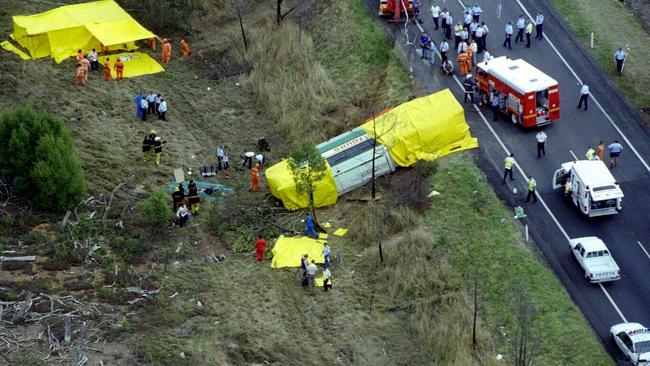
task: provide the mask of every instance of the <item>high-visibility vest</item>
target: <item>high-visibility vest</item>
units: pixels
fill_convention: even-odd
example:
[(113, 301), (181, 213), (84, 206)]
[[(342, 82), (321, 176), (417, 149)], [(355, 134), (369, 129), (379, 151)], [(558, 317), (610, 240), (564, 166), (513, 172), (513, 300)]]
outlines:
[(455, 36), (460, 36), (461, 33), (463, 29), (463, 26), (460, 24), (458, 24), (454, 26)]
[(587, 152), (586, 155), (587, 160), (593, 160), (595, 152), (594, 150), (590, 148)]
[(529, 191), (534, 191), (535, 189), (536, 183), (534, 179), (532, 178), (531, 178), (528, 183), (528, 187)]
[(533, 27), (532, 23), (528, 23), (528, 25), (526, 27), (526, 33), (532, 33), (533, 29)]
[(327, 271), (323, 271), (323, 280), (328, 279), (331, 277), (331, 276), (330, 272), (326, 270)]
[(505, 160), (505, 168), (507, 169), (511, 169), (514, 163), (514, 159), (511, 157), (507, 157)]

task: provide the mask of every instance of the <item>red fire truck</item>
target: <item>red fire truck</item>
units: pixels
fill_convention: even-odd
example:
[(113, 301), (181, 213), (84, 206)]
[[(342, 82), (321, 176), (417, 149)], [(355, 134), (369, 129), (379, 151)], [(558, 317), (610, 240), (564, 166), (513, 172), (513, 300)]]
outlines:
[(379, 5), (379, 16), (386, 17), (393, 17), (393, 21), (400, 21), (405, 12), (407, 13), (410, 18), (413, 14), (414, 4), (413, 0), (380, 0)]
[(542, 72), (522, 59), (514, 60), (503, 56), (476, 64), (477, 82), (481, 103), (490, 107), (494, 91), (499, 92), (500, 101), (499, 109), (515, 124), (525, 127), (533, 127), (548, 124), (560, 118), (560, 99), (557, 81)]

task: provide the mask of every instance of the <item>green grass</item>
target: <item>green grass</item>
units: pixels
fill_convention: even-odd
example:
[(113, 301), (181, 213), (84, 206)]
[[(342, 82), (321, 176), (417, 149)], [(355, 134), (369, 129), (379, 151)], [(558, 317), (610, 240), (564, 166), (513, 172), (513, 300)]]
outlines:
[(498, 200), (486, 179), (467, 155), (463, 154), (450, 159), (442, 159), (436, 173), (429, 178), (434, 190), (441, 192), (427, 216), (427, 230), (436, 240), (437, 245), (432, 255), (447, 259), (454, 272), (471, 279), (476, 276), (486, 309), (483, 315), (488, 328), (501, 330), (505, 335), (496, 338), (496, 350), (507, 355), (510, 349), (510, 338), (514, 330), (513, 307), (517, 304), (517, 292), (524, 292), (540, 311), (534, 321), (534, 328), (541, 342), (539, 352), (534, 363), (542, 365), (608, 365), (612, 362), (583, 316), (553, 273), (523, 243), (523, 239), (512, 219), (512, 213), (507, 211)]
[[(648, 34), (641, 22), (630, 9), (619, 2), (613, 0), (599, 1), (596, 7), (593, 0), (549, 0), (555, 6), (583, 46), (590, 52), (619, 88), (623, 90), (630, 102), (638, 109), (650, 107), (650, 92), (646, 86), (650, 81), (650, 75), (647, 71), (647, 65), (650, 58), (650, 50), (647, 46)], [(615, 51), (620, 47), (626, 48), (629, 44), (630, 52), (626, 60), (623, 75), (620, 79), (616, 72), (616, 67), (613, 57)], [(594, 32), (594, 49), (589, 49), (591, 32)]]

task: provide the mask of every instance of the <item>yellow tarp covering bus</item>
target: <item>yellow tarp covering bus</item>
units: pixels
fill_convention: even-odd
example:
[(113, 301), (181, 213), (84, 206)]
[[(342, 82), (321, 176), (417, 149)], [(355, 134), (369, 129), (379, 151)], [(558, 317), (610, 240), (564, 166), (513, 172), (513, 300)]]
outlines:
[[(272, 194), (277, 198), (283, 201), (286, 208), (293, 210), (308, 207), (309, 201), (307, 194), (298, 194), (293, 179), (293, 175), (288, 165), (288, 161), (284, 160), (266, 169), (265, 175)], [(326, 173), (322, 180), (314, 185), (314, 207), (321, 207), (331, 205), (337, 203), (338, 194), (332, 173), (328, 163)]]
[(128, 50), (136, 49), (135, 41), (154, 37), (153, 33), (144, 28), (116, 3), (112, 0), (105, 0), (93, 2), (63, 6), (43, 13), (26, 16), (13, 16), (14, 32), (11, 37), (21, 46), (27, 50), (34, 59), (50, 56), (54, 58), (56, 62), (60, 62), (69, 57), (76, 55), (78, 49), (82, 49), (86, 53), (93, 48), (100, 52), (104, 46), (111, 50), (123, 49)]
[[(451, 153), (477, 147), (479, 142), (470, 135), (469, 127), (465, 121), (463, 108), (457, 101), (449, 89), (445, 90), (407, 102), (387, 111), (376, 117), (374, 130), (378, 136), (377, 140), (386, 147), (394, 161), (401, 166), (408, 167), (420, 160), (431, 161)], [(373, 128), (373, 119), (360, 126), (367, 134), (374, 137)]]
[(294, 267), (300, 267), (300, 260), (303, 255), (307, 253), (310, 263), (312, 259), (319, 264), (324, 264), (324, 259), (322, 253), (323, 248), (326, 241), (322, 240), (318, 240), (300, 236), (296, 237), (286, 237), (281, 235), (277, 240), (273, 249), (272, 250), (273, 256), (271, 265), (273, 268)]

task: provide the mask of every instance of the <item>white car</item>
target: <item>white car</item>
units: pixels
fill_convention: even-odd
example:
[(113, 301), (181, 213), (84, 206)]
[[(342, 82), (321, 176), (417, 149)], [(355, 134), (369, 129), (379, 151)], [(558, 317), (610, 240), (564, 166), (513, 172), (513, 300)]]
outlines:
[(589, 282), (596, 283), (619, 280), (621, 278), (620, 273), (620, 269), (614, 260), (605, 244), (600, 238), (593, 237), (583, 237), (569, 240), (569, 244), (572, 252), (578, 262), (585, 271), (585, 277)]
[(610, 332), (615, 342), (628, 359), (636, 366), (646, 366), (650, 365), (650, 329), (646, 328), (642, 325), (638, 323), (622, 323), (614, 325), (610, 328)]

